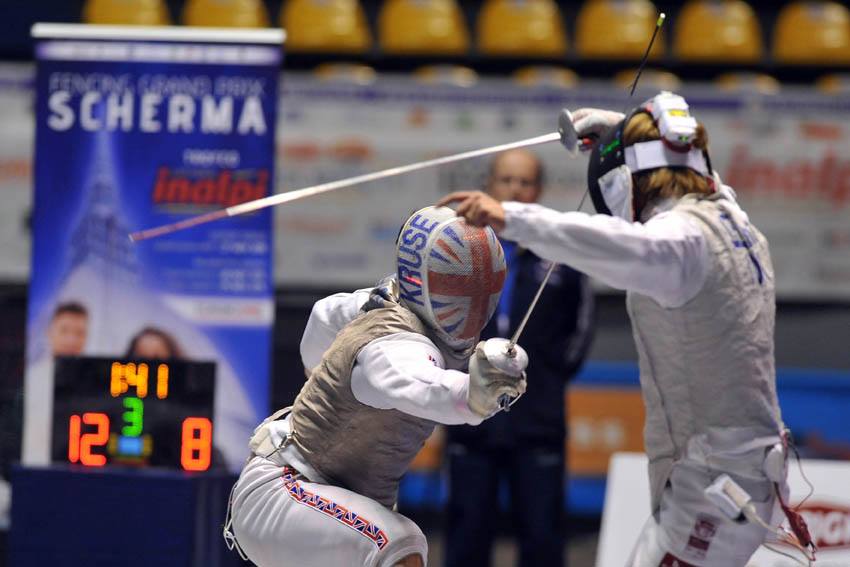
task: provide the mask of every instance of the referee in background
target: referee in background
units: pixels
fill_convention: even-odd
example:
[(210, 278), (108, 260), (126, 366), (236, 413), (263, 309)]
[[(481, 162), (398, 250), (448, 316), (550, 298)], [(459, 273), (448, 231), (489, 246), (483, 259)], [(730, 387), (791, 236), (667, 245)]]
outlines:
[[(513, 527), (519, 550), (519, 567), (564, 566), (565, 524), (565, 386), (579, 369), (589, 349), (593, 332), (593, 299), (586, 276), (564, 265), (555, 268), (522, 335), (522, 343), (529, 356), (527, 393), (510, 411), (500, 413), (476, 427), (456, 426), (448, 428), (447, 456), (449, 479), (449, 496), (447, 509), (445, 567), (489, 567), (493, 538), (499, 531), (501, 485), (506, 482), (509, 496), (509, 525)], [(492, 337), (509, 337), (514, 333), (548, 269), (548, 262), (502, 238), (508, 270), (498, 309), (481, 336), (482, 341)], [(526, 150), (511, 150), (496, 156), (491, 164), (485, 191), (500, 201), (538, 202), (544, 184), (544, 169), (538, 157)]]

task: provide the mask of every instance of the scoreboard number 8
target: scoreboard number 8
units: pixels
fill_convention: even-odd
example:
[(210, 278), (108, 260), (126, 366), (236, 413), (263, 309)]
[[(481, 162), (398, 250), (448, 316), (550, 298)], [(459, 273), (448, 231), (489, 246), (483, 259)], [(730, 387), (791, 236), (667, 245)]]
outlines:
[(203, 471), (209, 468), (211, 461), (212, 433), (212, 424), (209, 419), (201, 417), (188, 417), (183, 421), (182, 428), (181, 457), (181, 466), (188, 471)]

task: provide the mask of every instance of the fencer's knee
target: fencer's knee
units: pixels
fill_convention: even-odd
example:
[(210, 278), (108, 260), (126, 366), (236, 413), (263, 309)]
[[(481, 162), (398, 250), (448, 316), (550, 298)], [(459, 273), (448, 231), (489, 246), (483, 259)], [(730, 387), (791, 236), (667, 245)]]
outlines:
[(408, 533), (404, 536), (392, 539), (390, 547), (385, 549), (383, 553), (383, 560), (379, 562), (378, 567), (423, 567), (427, 566), (428, 548), (427, 541), (424, 535), (418, 527), (410, 520), (401, 516), (407, 525)]
[(424, 562), (420, 554), (412, 554), (405, 557), (396, 563), (394, 567), (424, 567)]

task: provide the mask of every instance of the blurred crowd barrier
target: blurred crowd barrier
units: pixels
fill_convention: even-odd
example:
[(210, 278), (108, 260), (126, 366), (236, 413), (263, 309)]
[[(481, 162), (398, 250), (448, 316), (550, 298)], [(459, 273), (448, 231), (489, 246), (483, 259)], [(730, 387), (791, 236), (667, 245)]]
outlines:
[[(573, 89), (551, 86), (525, 87), (507, 79), (484, 79), (468, 87), (383, 75), (362, 84), (329, 80), (309, 74), (284, 73), (278, 129), (278, 191), (285, 191), (455, 152), (554, 132), (559, 109), (593, 106), (625, 110), (654, 94), (650, 87), (640, 89), (630, 101), (624, 89), (610, 83), (584, 83)], [(752, 220), (770, 238), (780, 299), (843, 300), (850, 298), (850, 216), (850, 99), (800, 88), (765, 94), (746, 89), (730, 91), (706, 84), (684, 84), (680, 89), (709, 130), (712, 163), (726, 182), (733, 186)], [(275, 212), (276, 245), (275, 276), (277, 285), (327, 287), (362, 286), (393, 270), (392, 244), (400, 222), (411, 210), (431, 203), (450, 190), (480, 188), (488, 161), (480, 159), (415, 173), (278, 207)], [(25, 282), (29, 272), (29, 217), (31, 206), (33, 130), (32, 67), (24, 64), (0, 64), (0, 117), (5, 130), (0, 143), (0, 281)], [(548, 170), (544, 204), (571, 211), (579, 204), (585, 187), (586, 157), (570, 158), (556, 142), (537, 149)]]

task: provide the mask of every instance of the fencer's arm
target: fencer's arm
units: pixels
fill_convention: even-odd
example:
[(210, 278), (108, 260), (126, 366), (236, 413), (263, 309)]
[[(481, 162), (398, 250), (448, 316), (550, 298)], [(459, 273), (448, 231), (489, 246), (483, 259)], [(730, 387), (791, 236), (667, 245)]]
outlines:
[(380, 409), (396, 409), (407, 414), (449, 425), (466, 423), (476, 425), (484, 419), (469, 408), (467, 401), (469, 375), (460, 371), (444, 369), (443, 356), (428, 338), (415, 333), (396, 333), (372, 341), (359, 351), (351, 376), (351, 389), (356, 399), (362, 403)]
[(633, 223), (609, 215), (591, 215), (580, 212), (559, 212), (539, 205), (504, 202), (505, 226), (499, 235), (517, 242), (544, 258), (569, 265), (617, 289), (630, 290), (652, 297), (662, 305), (668, 307), (681, 306), (695, 296), (703, 286), (711, 262), (703, 233), (695, 223), (680, 213), (669, 211), (658, 214), (645, 223)]
[(300, 345), (300, 351), (304, 367), (309, 370), (313, 368), (319, 364), (325, 352), (335, 339), (338, 332), (358, 315), (361, 307), (365, 304), (369, 297), (370, 288), (357, 290), (352, 293), (338, 293), (327, 297), (315, 303), (310, 314)]

